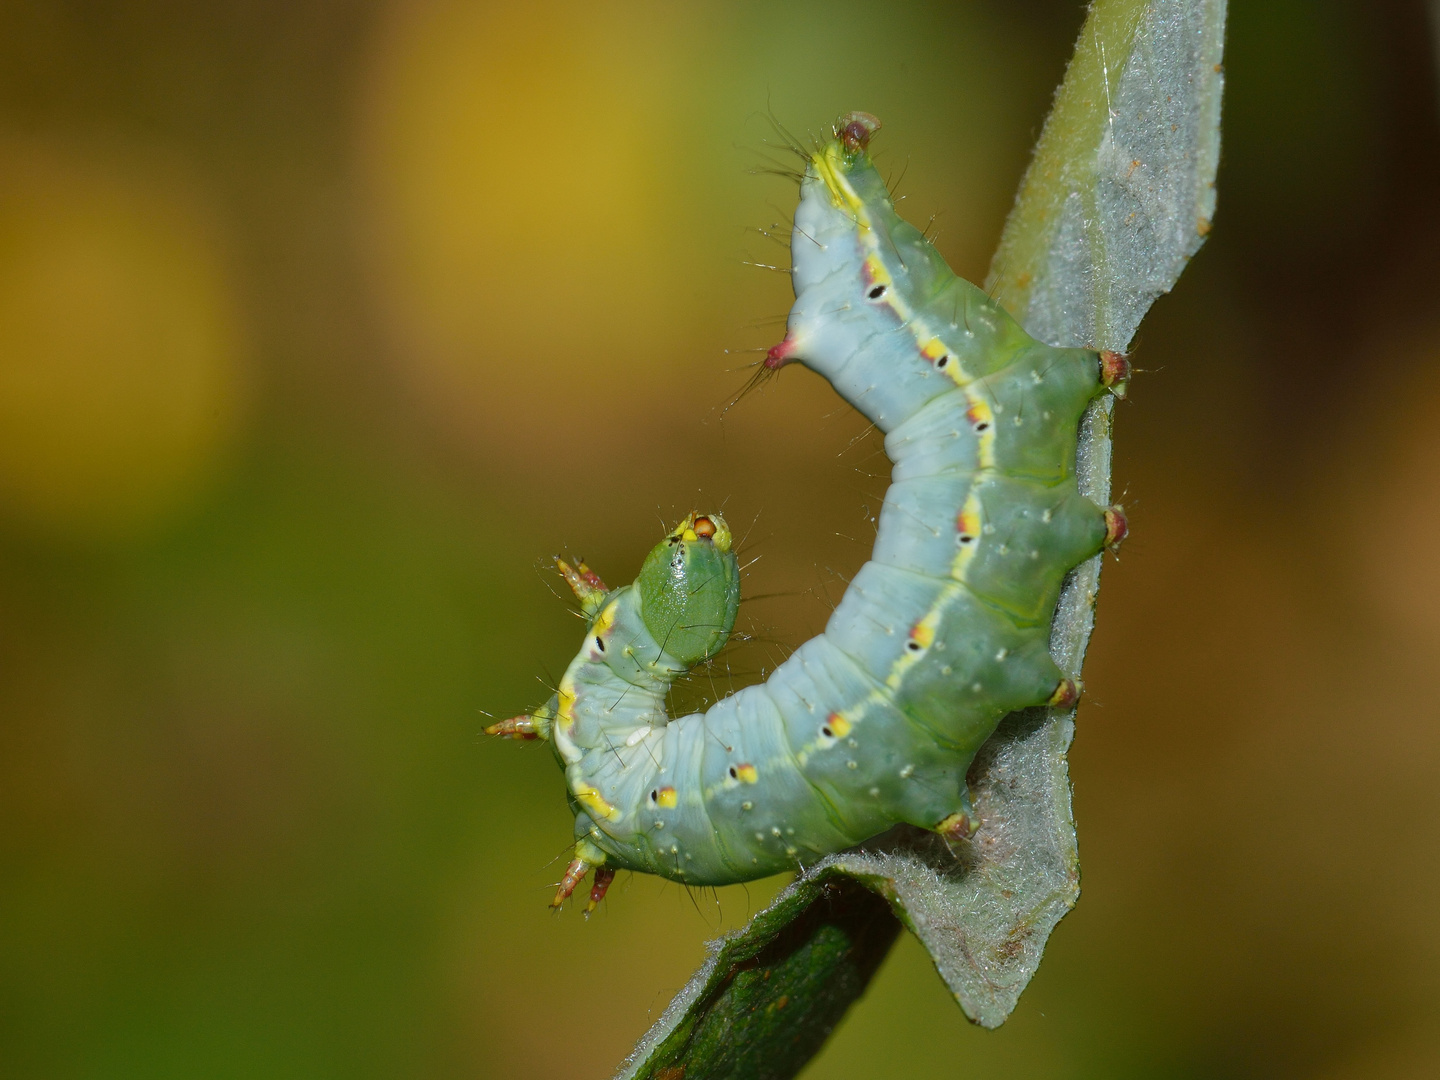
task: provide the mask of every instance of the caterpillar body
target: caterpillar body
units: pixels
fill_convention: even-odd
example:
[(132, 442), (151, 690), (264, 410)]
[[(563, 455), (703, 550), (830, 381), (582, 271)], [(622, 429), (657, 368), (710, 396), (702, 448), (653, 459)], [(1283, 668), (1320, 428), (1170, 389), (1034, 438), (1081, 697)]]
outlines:
[(967, 767), (1004, 714), (1033, 705), (1072, 705), (1080, 691), (1048, 655), (1049, 632), (1062, 582), (1071, 568), (1124, 538), (1128, 526), (1119, 507), (1102, 508), (1078, 492), (1074, 471), (1079, 420), (1091, 398), (1123, 390), (1130, 368), (1121, 355), (1037, 343), (986, 293), (956, 276), (924, 235), (900, 218), (867, 149), (879, 121), (853, 112), (807, 160), (791, 241), (795, 299), (784, 340), (765, 356), (768, 371), (796, 361), (817, 372), (882, 432), (893, 469), (871, 558), (856, 575), (822, 633), (801, 646), (762, 683), (739, 691), (702, 713), (670, 720), (664, 700), (673, 680), (723, 646), (736, 618), (739, 576), (729, 530), (718, 514), (691, 514), (650, 553), (635, 584), (611, 591), (585, 566), (559, 565), (590, 620), (585, 642), (546, 707), (487, 728), (492, 735), (549, 739), (564, 769), (575, 822), (576, 850), (553, 902), (559, 906), (593, 867), (592, 909), (620, 867), (694, 884), (732, 884), (803, 866), (904, 822), (963, 840), (980, 828), (966, 788)]

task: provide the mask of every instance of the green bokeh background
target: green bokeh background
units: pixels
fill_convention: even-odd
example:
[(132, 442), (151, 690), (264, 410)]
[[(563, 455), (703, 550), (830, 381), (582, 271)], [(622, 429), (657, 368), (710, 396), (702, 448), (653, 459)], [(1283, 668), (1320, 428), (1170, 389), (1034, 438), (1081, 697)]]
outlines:
[[(816, 379), (799, 370), (723, 411), (789, 305), (781, 250), (754, 230), (783, 218), (794, 188), (766, 172), (772, 116), (801, 133), (855, 107), (886, 120), (878, 142), (914, 221), (939, 213), (940, 246), (961, 273), (980, 278), (1084, 13), (1072, 0), (956, 0), (947, 4), (769, 3), (534, 5), (236, 0), (226, 3), (17, 0), (0, 4), (0, 178), (43, 159), (61, 174), (172, 208), (234, 318), (195, 363), (229, 371), (210, 398), (184, 397), (181, 377), (103, 343), (191, 318), (184, 245), (151, 313), (97, 308), (82, 255), (0, 334), (0, 440), (0, 1078), (605, 1076), (702, 958), (704, 940), (755, 911), (779, 882), (694, 894), (654, 879), (621, 877), (597, 919), (545, 910), (570, 835), (559, 773), (545, 748), (484, 742), (482, 724), (539, 702), (578, 642), (546, 557), (580, 553), (612, 582), (628, 580), (669, 521), (722, 504), (749, 557), (742, 645), (689, 692), (700, 699), (754, 677), (818, 627), (867, 551), (885, 478), (880, 446)], [(1429, 24), (1419, 1), (1239, 0), (1231, 14), (1219, 211), (1209, 244), (1140, 331), (1133, 394), (1118, 416), (1117, 477), (1133, 522), (1122, 560), (1108, 567), (1072, 760), (1085, 889), (1010, 1024), (993, 1034), (966, 1026), (915, 942), (905, 938), (807, 1076), (1300, 1077), (1329, 1080), (1440, 1075), (1437, 647), (1440, 643), (1440, 128)], [(38, 280), (34, 251), (11, 239), (32, 209), (0, 186), (0, 283)], [(207, 434), (166, 439), (155, 418), (173, 406)], [(53, 358), (72, 322), (101, 344)], [(138, 390), (94, 402), (96, 379)]]

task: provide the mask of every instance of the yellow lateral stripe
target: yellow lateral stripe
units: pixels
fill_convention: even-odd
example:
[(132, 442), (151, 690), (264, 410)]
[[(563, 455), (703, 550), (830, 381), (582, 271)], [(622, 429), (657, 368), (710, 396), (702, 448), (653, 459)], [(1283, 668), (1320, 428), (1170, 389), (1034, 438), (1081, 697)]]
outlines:
[(906, 642), (913, 641), (922, 645), (919, 650), (904, 649), (893, 664), (884, 684), (894, 692), (899, 689), (905, 675), (924, 655), (933, 642), (943, 610), (953, 596), (958, 594), (960, 586), (953, 585), (943, 588), (933, 606), (911, 629)]
[(866, 258), (863, 264), (863, 271), (871, 284), (884, 285), (888, 286), (893, 283), (893, 279), (880, 257), (877, 251), (872, 251)]
[(862, 217), (864, 227), (869, 229), (869, 217), (865, 205), (837, 167), (834, 160), (842, 154), (839, 144), (831, 142), (822, 152), (813, 155), (812, 160), (817, 172), (831, 194), (832, 202), (838, 207), (847, 207), (858, 217)]
[(978, 463), (981, 468), (993, 469), (995, 465), (994, 449), (995, 433), (994, 413), (988, 401), (975, 390), (967, 390), (966, 395), (968, 403), (967, 417), (977, 429), (984, 424), (984, 431), (978, 431)]
[(907, 326), (923, 354), (933, 360), (948, 353), (952, 362), (945, 368), (945, 374), (958, 386), (964, 386), (973, 381), (960, 363), (956, 350), (947, 346), (890, 286), (894, 279), (885, 265), (879, 249), (879, 241), (872, 224), (870, 212), (843, 174), (836, 167), (832, 159), (839, 154), (838, 144), (831, 143), (822, 154), (816, 154), (813, 159), (817, 172), (829, 191), (836, 206), (850, 209), (855, 217), (862, 244), (869, 249), (865, 262), (866, 269), (874, 283), (888, 285), (885, 300)]
[(572, 792), (577, 801), (591, 811), (592, 815), (610, 821), (618, 820), (621, 816), (620, 811), (606, 801), (597, 789), (590, 785), (581, 783), (574, 786)]
[[(966, 571), (979, 545), (983, 526), (982, 506), (973, 483), (957, 519), (957, 552), (951, 566), (951, 576), (957, 580), (964, 581), (966, 577)], [(965, 536), (971, 539), (965, 541)]]
[(610, 630), (614, 623), (619, 603), (618, 599), (606, 606), (595, 619), (592, 625), (592, 634), (596, 636), (603, 636)]
[(573, 711), (576, 701), (576, 692), (573, 681), (568, 674), (562, 678), (557, 694), (556, 722), (561, 730), (568, 733), (572, 729), (575, 722)]

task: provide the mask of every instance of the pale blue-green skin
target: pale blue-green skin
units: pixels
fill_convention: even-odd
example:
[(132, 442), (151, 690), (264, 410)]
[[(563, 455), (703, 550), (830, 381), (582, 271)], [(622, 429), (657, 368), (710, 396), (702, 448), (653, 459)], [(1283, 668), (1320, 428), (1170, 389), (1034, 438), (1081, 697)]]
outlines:
[[(867, 154), (829, 146), (829, 158), (863, 208), (838, 203), (813, 162), (802, 183), (792, 247), (796, 300), (788, 324), (793, 357), (820, 374), (886, 435), (885, 448), (894, 465), (872, 558), (857, 574), (821, 635), (804, 644), (765, 681), (722, 700), (705, 713), (668, 720), (664, 693), (684, 667), (662, 653), (646, 629), (635, 588), (617, 590), (603, 654), (591, 637), (565, 675), (575, 694), (572, 727), (552, 736), (567, 773), (580, 857), (700, 885), (744, 881), (812, 863), (903, 822), (931, 829), (970, 806), (964, 778), (974, 754), (1006, 713), (1047, 701), (1063, 678), (1046, 648), (1059, 586), (1069, 569), (1102, 549), (1106, 532), (1103, 510), (1077, 492), (1073, 475), (1078, 422), (1088, 401), (1103, 391), (1096, 353), (1036, 343), (986, 294), (953, 275), (930, 244), (898, 216)], [(914, 314), (906, 324), (889, 304), (871, 302), (862, 260), (879, 247), (894, 293)], [(948, 361), (973, 379), (963, 388), (922, 354), (913, 329), (922, 319), (945, 339)], [(956, 517), (972, 496), (983, 513), (962, 582), (954, 576), (961, 531)], [(991, 408), (992, 464), (982, 462), (982, 439), (967, 411), (978, 394)], [(932, 639), (912, 641), (912, 629), (929, 613), (936, 620)], [(598, 793), (609, 814), (574, 798), (587, 787)], [(849, 718), (848, 733), (828, 736), (833, 712)], [(658, 794), (673, 787), (675, 806), (662, 806)]]

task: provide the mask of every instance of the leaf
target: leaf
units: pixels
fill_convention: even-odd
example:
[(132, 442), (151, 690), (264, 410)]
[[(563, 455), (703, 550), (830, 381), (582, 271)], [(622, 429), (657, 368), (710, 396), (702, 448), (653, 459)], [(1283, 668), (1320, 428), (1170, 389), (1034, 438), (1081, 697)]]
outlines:
[(1171, 288), (1208, 233), (1215, 206), (1214, 180), (1219, 154), (1225, 0), (1103, 0), (1093, 5), (995, 256), (986, 286), (1036, 336), (1053, 344), (1125, 351), (1154, 299)]
[[(984, 828), (963, 850), (951, 852), (935, 835), (904, 826), (811, 868), (743, 929), (712, 944), (710, 957), (622, 1066), (620, 1077), (788, 1077), (818, 1048), (878, 964), (895, 925), (855, 883), (877, 894), (926, 947), (967, 1017), (988, 1029), (1003, 1024), (1039, 964), (1049, 933), (1079, 898), (1079, 867), (1066, 754), (1074, 735), (1074, 710), (1033, 709), (1008, 716), (977, 757), (969, 778)], [(1218, 155), (1225, 0), (1097, 0), (1092, 6), (1003, 235), (987, 285), (1035, 336), (1052, 344), (1124, 351), (1154, 298), (1169, 290), (1210, 229)], [(1093, 625), (1101, 559), (1078, 566), (1064, 586), (1052, 633), (1051, 652), (1063, 669), (1078, 676)], [(1082, 422), (1078, 463), (1081, 490), (1101, 504), (1109, 501), (1112, 398), (1094, 403)], [(784, 998), (789, 1015), (775, 1024), (752, 1019)], [(771, 974), (757, 984), (757, 963)]]

